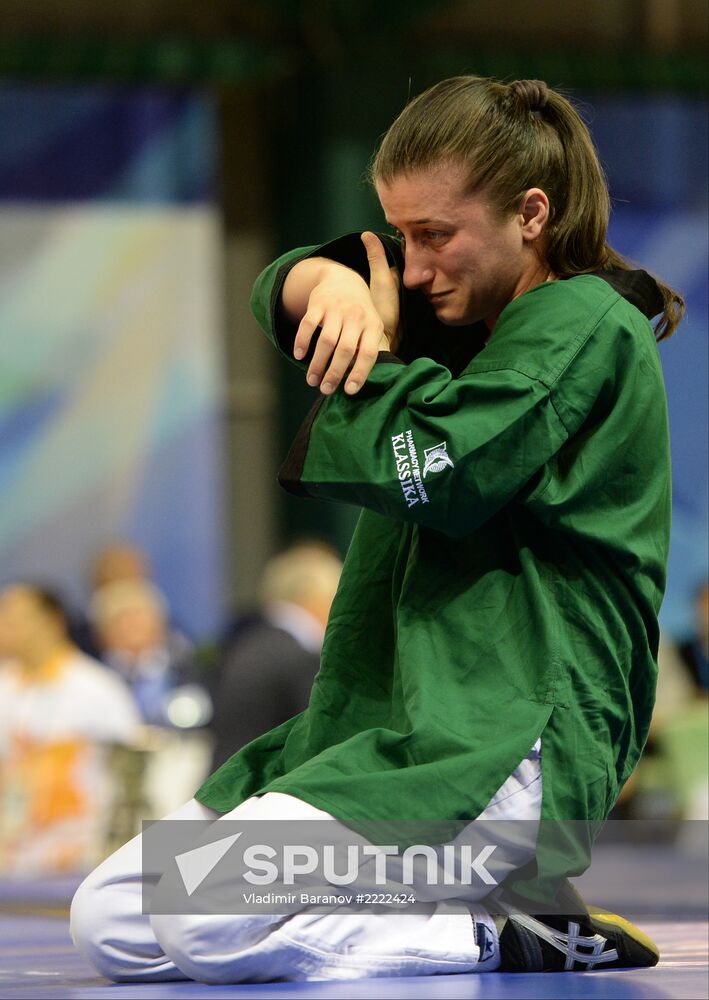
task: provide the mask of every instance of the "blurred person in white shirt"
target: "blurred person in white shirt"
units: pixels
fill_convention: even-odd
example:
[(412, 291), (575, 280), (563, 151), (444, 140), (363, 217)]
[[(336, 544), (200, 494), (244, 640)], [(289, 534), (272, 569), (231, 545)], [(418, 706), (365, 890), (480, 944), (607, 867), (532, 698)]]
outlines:
[[(205, 723), (211, 715), (211, 702), (204, 686), (199, 683), (193, 644), (183, 633), (169, 626), (169, 614), (165, 597), (150, 581), (138, 579), (117, 579), (99, 588), (92, 597), (89, 612), (101, 660), (119, 674), (131, 689), (146, 724), (190, 728)], [(182, 717), (188, 700), (193, 721)]]

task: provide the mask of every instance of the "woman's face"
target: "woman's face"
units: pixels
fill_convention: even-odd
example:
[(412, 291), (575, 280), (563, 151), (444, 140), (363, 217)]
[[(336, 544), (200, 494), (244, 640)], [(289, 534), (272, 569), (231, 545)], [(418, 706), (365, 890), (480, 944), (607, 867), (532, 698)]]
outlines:
[(444, 163), (430, 169), (397, 175), (390, 183), (377, 182), (377, 192), (387, 220), (404, 238), (404, 283), (407, 288), (420, 290), (431, 303), (439, 320), (446, 325), (466, 325), (483, 319), (491, 330), (499, 314), (510, 301), (548, 276), (548, 269), (532, 245), (541, 233), (548, 214), (548, 200), (540, 189), (531, 189), (525, 195), (519, 212), (502, 217), (483, 192), (467, 194), (464, 169), (455, 164)]

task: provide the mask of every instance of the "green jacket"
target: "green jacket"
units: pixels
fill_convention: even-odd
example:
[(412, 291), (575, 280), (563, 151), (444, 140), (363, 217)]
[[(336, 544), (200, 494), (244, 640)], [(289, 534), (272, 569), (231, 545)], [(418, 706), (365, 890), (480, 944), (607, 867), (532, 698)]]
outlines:
[[(664, 587), (670, 523), (670, 466), (666, 403), (658, 351), (648, 319), (662, 308), (656, 283), (644, 272), (613, 272), (605, 276), (585, 275), (537, 286), (505, 307), (487, 344), (480, 328), (447, 328), (438, 323), (421, 294), (402, 291), (403, 345), (400, 358), (383, 352), (359, 395), (320, 397), (297, 436), (279, 476), (285, 488), (300, 495), (363, 506), (331, 614), (308, 710), (251, 743), (208, 779), (196, 797), (218, 811), (228, 811), (252, 794), (278, 790), (301, 798), (352, 825), (367, 819), (473, 819), (542, 735), (543, 818), (602, 820), (633, 769), (647, 737), (655, 691), (659, 609)], [(266, 269), (256, 283), (251, 306), (267, 334), (292, 362), (293, 328), (279, 314), (279, 295), (289, 267), (304, 256), (326, 255), (369, 273), (359, 238), (354, 234), (322, 247), (293, 251)], [(388, 254), (400, 266), (399, 246), (388, 240)]]

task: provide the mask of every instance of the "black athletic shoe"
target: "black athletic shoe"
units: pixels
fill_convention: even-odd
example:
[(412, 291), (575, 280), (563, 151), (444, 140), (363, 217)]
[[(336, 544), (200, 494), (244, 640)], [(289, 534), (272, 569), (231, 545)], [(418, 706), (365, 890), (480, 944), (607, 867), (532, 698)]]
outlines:
[(583, 971), (655, 966), (659, 959), (659, 951), (651, 939), (631, 923), (618, 915), (590, 906), (587, 916), (580, 915), (569, 917), (545, 915), (542, 919), (520, 912), (509, 912), (500, 932), (500, 971), (515, 972), (544, 972)]

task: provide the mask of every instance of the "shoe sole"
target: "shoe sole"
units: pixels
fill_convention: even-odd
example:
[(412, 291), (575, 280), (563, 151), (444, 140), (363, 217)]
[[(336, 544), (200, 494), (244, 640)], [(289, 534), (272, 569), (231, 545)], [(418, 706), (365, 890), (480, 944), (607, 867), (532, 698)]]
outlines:
[(600, 932), (605, 932), (612, 937), (612, 930), (620, 931), (625, 937), (629, 938), (648, 953), (648, 961), (642, 963), (642, 967), (652, 967), (658, 963), (660, 956), (659, 950), (653, 940), (636, 926), (621, 916), (597, 907), (589, 906), (588, 911), (594, 925), (597, 925)]

